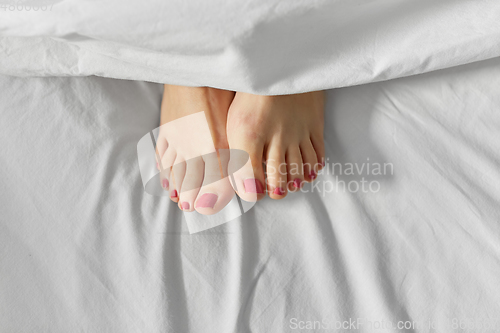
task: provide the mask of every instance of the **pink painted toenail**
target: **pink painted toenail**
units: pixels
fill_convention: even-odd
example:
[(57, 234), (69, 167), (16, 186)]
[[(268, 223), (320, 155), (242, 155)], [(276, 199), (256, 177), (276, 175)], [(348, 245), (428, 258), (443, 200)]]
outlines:
[(300, 188), (301, 186), (301, 179), (297, 178), (293, 181), (293, 184), (295, 188)]
[(327, 164), (326, 163), (323, 159), (322, 165), (323, 167)]
[(255, 179), (246, 179), (245, 181), (244, 179), (244, 184), (245, 192), (248, 193), (256, 193), (260, 194), (264, 193), (264, 190), (262, 184), (259, 180)]
[(284, 194), (285, 193), (281, 187), (278, 187), (272, 192), (276, 195), (280, 195), (280, 196)]
[(185, 210), (189, 210), (190, 208), (190, 204), (187, 202), (183, 202), (181, 205), (182, 209)]
[(217, 201), (218, 197), (217, 195), (209, 193), (205, 193), (199, 198), (196, 204), (196, 208), (214, 208), (215, 205)]
[(165, 179), (162, 181), (162, 185), (164, 189), (168, 189), (169, 185), (169, 183), (167, 179)]
[(178, 194), (176, 190), (173, 190), (171, 193), (171, 198), (177, 198)]
[(309, 175), (312, 180), (316, 179), (317, 177), (316, 173), (313, 171), (311, 171)]

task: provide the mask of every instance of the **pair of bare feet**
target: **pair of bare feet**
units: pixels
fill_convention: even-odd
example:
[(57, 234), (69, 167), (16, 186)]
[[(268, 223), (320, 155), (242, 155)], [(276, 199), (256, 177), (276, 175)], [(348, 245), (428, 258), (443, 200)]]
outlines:
[[(161, 162), (157, 166), (161, 171), (161, 183), (164, 190), (169, 191), (171, 200), (177, 203), (180, 209), (189, 212), (195, 210), (202, 214), (210, 215), (222, 210), (233, 197), (235, 192), (245, 201), (261, 200), (267, 193), (271, 199), (282, 199), (290, 192), (299, 191), (304, 182), (313, 181), (324, 164), (323, 120), (324, 106), (324, 95), (322, 91), (301, 94), (277, 96), (263, 96), (204, 87), (189, 87), (165, 85), (161, 111), (161, 128), (174, 124), (167, 130), (161, 130), (157, 140), (157, 157)], [(235, 172), (229, 172), (232, 177), (227, 177), (232, 161), (224, 152), (243, 151), (250, 157), (244, 166), (235, 166)], [(204, 110), (204, 120), (208, 125), (206, 133), (195, 123), (201, 118), (195, 116)], [(191, 132), (185, 129), (187, 124), (189, 129), (200, 128)]]

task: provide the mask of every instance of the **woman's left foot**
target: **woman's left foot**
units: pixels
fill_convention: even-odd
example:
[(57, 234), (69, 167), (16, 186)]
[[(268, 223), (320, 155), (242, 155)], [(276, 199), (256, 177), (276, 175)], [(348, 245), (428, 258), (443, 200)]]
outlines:
[[(244, 167), (234, 172), (234, 181), (233, 186), (238, 195), (244, 200), (249, 201), (260, 200), (265, 194), (266, 190), (270, 197), (274, 199), (284, 198), (289, 191), (293, 192), (300, 189), (304, 181), (313, 181), (324, 165), (324, 145), (323, 138), (324, 116), (324, 91), (317, 91), (308, 93), (278, 96), (263, 96), (237, 92), (229, 110), (227, 122), (227, 137), (231, 151), (235, 149), (246, 151), (250, 155), (250, 159)], [(263, 161), (267, 166), (264, 172)], [(264, 175), (267, 174), (267, 182)]]

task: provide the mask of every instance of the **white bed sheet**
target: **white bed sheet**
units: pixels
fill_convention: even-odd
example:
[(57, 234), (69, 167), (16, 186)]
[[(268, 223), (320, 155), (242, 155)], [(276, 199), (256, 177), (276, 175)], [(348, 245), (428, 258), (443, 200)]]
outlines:
[[(320, 330), (293, 328), (311, 321), (333, 322), (363, 320), (358, 332), (400, 332), (396, 329), (375, 327), (408, 320), (424, 325), (414, 332), (431, 332), (425, 324), (431, 321), (439, 332), (453, 332), (453, 320), (476, 320), (476, 329), (462, 329), (467, 332), (488, 332), (478, 327), (480, 321), (499, 326), (500, 226), (500, 167), (500, 58), (417, 76), (329, 91), (326, 118), (326, 146), (329, 163), (392, 163), (395, 172), (383, 175), (342, 175), (336, 180), (360, 182), (362, 177), (381, 184), (378, 193), (319, 192), (290, 195), (283, 201), (263, 200), (239, 220), (190, 236), (176, 206), (167, 199), (144, 194), (136, 158), (136, 144), (143, 135), (158, 125), (161, 88), (158, 84), (91, 77), (79, 78), (30, 78), (0, 77), (0, 151), (0, 332), (311, 332)], [(335, 179), (335, 175), (322, 175), (317, 182), (322, 184)]]

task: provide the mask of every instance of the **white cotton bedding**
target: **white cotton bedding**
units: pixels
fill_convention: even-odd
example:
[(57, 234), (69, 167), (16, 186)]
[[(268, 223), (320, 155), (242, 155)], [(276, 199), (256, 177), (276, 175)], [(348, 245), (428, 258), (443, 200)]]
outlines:
[[(416, 328), (406, 332), (494, 332), (500, 331), (500, 209), (500, 94), (500, 57), (427, 74), (329, 91), (326, 118), (326, 146), (329, 163), (341, 163), (343, 174), (324, 174), (318, 178), (319, 192), (294, 194), (281, 201), (262, 200), (248, 213), (231, 222), (191, 236), (188, 232), (179, 209), (166, 198), (144, 194), (135, 151), (139, 138), (158, 125), (161, 88), (159, 84), (94, 77), (68, 78), (32, 78), (0, 77), (0, 185), (0, 332), (321, 332), (315, 321), (357, 332), (405, 332), (390, 326), (410, 320)], [(321, 184), (360, 183), (364, 180), (379, 186), (368, 192), (343, 190), (323, 191)], [(370, 165), (372, 171), (347, 172), (350, 163)], [(383, 174), (373, 171), (376, 163), (394, 166)]]
[[(500, 56), (500, 0), (306, 0), (237, 0), (168, 0), (0, 0), (0, 5), (11, 2), (17, 5), (0, 6), (0, 74), (21, 76), (83, 76), (90, 75), (193, 86), (206, 86), (263, 94), (285, 94), (328, 89), (396, 78)], [(31, 7), (38, 2), (53, 3), (36, 11)]]

